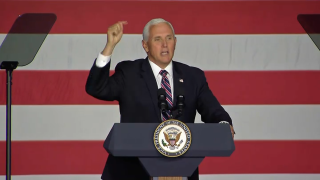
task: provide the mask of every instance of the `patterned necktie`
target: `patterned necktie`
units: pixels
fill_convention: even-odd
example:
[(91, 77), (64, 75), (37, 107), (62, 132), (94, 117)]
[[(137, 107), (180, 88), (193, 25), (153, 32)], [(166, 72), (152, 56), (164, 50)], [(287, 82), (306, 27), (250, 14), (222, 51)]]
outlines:
[[(165, 91), (166, 93), (166, 100), (168, 105), (168, 109), (171, 109), (173, 106), (172, 98), (171, 87), (169, 81), (167, 77), (168, 72), (165, 70), (161, 70), (160, 73), (162, 75), (161, 86)], [(167, 120), (171, 117), (170, 116), (171, 111), (170, 110), (165, 113), (162, 113), (163, 116), (162, 117), (163, 121)]]

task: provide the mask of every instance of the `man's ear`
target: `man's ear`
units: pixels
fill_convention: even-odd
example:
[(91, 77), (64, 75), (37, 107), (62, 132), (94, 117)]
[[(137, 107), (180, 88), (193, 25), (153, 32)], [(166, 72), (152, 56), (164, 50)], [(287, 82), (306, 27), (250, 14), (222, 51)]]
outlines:
[(144, 49), (148, 54), (149, 51), (149, 47), (148, 49), (147, 41), (146, 43), (143, 39), (142, 41), (142, 45)]

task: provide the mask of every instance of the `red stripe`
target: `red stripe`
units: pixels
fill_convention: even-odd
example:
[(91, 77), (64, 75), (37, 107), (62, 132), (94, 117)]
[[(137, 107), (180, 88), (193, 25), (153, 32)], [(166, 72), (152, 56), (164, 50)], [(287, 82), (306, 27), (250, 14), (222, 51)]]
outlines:
[[(200, 164), (200, 174), (219, 174), (224, 173), (228, 174), (239, 173), (320, 173), (319, 163), (320, 157), (320, 141), (236, 141), (236, 150), (231, 157), (219, 158), (207, 158)], [(102, 148), (103, 141), (40, 141), (36, 142), (12, 142), (12, 175), (41, 174), (101, 174), (107, 157), (107, 152)], [(5, 141), (0, 142), (0, 175), (5, 175)]]
[[(205, 73), (210, 87), (220, 102), (225, 105), (248, 104), (320, 104), (320, 71), (230, 71), (206, 71)], [(20, 70), (13, 73), (12, 98), (13, 105), (58, 105), (63, 104), (67, 105), (76, 104), (117, 104), (117, 102), (109, 102), (97, 100), (85, 93), (85, 85), (88, 74), (88, 71), (24, 71)], [(0, 82), (1, 86), (0, 91), (0, 104), (4, 105), (6, 102), (6, 76), (5, 71), (0, 71)]]
[(144, 26), (150, 19), (155, 18), (159, 16), (172, 22), (175, 28), (177, 34), (242, 34), (297, 33), (304, 33), (303, 29), (299, 24), (297, 20), (297, 15), (302, 13), (307, 14), (320, 13), (320, 1), (293, 1), (207, 1), (203, 2), (195, 1), (174, 1), (170, 2), (148, 1), (144, 2), (140, 1), (121, 2), (99, 1), (0, 1), (0, 13), (1, 21), (0, 32), (4, 33), (8, 32), (12, 24), (19, 14), (30, 12), (49, 12), (56, 13), (58, 19), (53, 28), (51, 33), (106, 33), (108, 26), (119, 20), (126, 20), (130, 23), (125, 27), (124, 33), (136, 33), (141, 34)]

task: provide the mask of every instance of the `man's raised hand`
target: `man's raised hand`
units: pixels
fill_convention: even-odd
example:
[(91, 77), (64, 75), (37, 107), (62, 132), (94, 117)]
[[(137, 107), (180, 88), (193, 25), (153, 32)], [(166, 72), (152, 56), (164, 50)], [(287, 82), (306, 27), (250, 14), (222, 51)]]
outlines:
[(119, 22), (113, 25), (108, 28), (108, 32), (107, 35), (108, 35), (107, 39), (108, 39), (107, 43), (114, 46), (121, 40), (123, 33), (123, 25), (125, 25), (128, 23), (125, 21), (119, 21)]
[(111, 25), (108, 29), (107, 36), (107, 43), (105, 48), (102, 53), (107, 56), (111, 55), (113, 50), (117, 44), (121, 39), (123, 34), (123, 26), (127, 24), (127, 21), (120, 21), (115, 24)]

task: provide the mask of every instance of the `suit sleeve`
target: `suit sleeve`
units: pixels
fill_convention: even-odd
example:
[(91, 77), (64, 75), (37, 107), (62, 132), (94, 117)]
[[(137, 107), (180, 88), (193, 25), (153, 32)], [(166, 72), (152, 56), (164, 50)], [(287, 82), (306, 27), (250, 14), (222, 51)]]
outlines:
[(199, 89), (197, 101), (197, 109), (199, 113), (201, 116), (201, 120), (206, 123), (218, 123), (223, 121), (227, 121), (231, 126), (232, 124), (233, 126), (231, 117), (229, 115), (221, 105), (217, 99), (213, 94), (209, 87), (204, 73), (202, 70), (198, 70), (198, 74), (199, 82)]
[(110, 67), (111, 59), (105, 66), (99, 67), (96, 63), (97, 58), (90, 70), (87, 80), (85, 88), (87, 93), (92, 96), (98, 99), (103, 100), (109, 101), (118, 100), (120, 99), (121, 93), (124, 87), (124, 75), (123, 70), (121, 67), (121, 63), (117, 64), (114, 74), (110, 76)]

